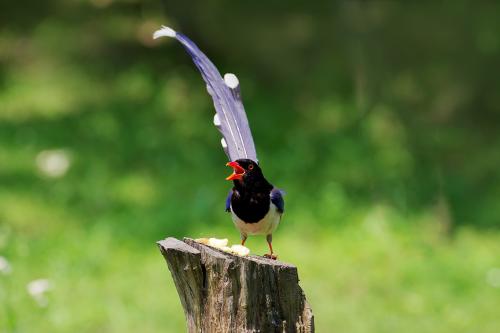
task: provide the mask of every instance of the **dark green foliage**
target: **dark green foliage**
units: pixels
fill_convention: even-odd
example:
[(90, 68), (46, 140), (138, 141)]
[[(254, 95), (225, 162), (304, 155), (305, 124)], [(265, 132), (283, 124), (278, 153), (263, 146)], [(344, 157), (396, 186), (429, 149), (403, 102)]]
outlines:
[[(159, 331), (159, 326), (178, 331), (182, 326), (181, 311), (171, 325), (164, 314), (180, 312), (179, 304), (148, 296), (150, 285), (158, 286), (167, 281), (154, 242), (165, 236), (210, 236), (216, 230), (236, 243), (239, 236), (223, 208), (230, 184), (223, 180), (229, 172), (216, 129), (212, 126), (213, 107), (201, 78), (183, 49), (172, 40), (152, 41), (152, 32), (164, 23), (190, 36), (224, 73), (233, 72), (238, 76), (262, 167), (269, 181), (287, 191), (284, 224), (275, 234), (276, 251), (299, 266), (321, 332), (334, 325), (347, 332), (434, 331), (452, 332), (478, 330), (479, 324), (486, 324), (484, 332), (493, 332), (498, 286), (498, 241), (500, 185), (500, 3), (457, 0), (434, 2), (372, 1), (245, 1), (31, 0), (22, 2), (4, 1), (0, 5), (0, 255), (10, 260), (13, 270), (10, 282), (0, 275), (0, 327), (23, 332), (43, 319), (42, 331)], [(44, 276), (57, 283), (47, 316), (26, 296), (25, 283)], [(46, 156), (61, 157), (70, 164), (65, 174), (52, 175), (40, 166)], [(253, 252), (266, 252), (264, 239), (249, 240)], [(143, 316), (151, 310), (153, 319), (145, 329)], [(108, 302), (98, 306), (94, 300), (102, 296)], [(82, 303), (75, 302), (68, 290), (73, 290)], [(322, 257), (333, 263), (327, 267), (321, 266)], [(128, 266), (134, 260), (144, 271)], [(410, 324), (425, 321), (422, 330)], [(171, 284), (168, 296), (176, 295)]]

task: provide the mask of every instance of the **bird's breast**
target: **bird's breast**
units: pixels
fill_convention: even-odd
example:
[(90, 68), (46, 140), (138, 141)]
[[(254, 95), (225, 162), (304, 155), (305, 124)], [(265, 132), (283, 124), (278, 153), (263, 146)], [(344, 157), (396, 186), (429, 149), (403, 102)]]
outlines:
[(240, 218), (231, 206), (231, 213), (233, 222), (243, 235), (265, 235), (272, 234), (277, 227), (280, 221), (281, 217), (281, 213), (278, 212), (277, 208), (274, 204), (270, 202), (268, 210), (266, 214), (258, 221), (249, 223)]
[(260, 221), (265, 217), (269, 210), (270, 204), (270, 197), (269, 193), (265, 193), (260, 192), (254, 193), (246, 193), (244, 196), (234, 191), (231, 200), (231, 210), (243, 221), (247, 223), (256, 223)]

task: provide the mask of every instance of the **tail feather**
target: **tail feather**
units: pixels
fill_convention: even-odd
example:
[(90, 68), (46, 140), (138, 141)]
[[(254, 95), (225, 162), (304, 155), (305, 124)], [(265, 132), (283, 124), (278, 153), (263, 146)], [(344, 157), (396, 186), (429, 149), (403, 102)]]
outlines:
[(223, 136), (221, 143), (226, 154), (231, 161), (241, 158), (246, 158), (257, 161), (255, 146), (241, 97), (241, 93), (238, 80), (235, 75), (230, 73), (225, 75), (223, 79), (215, 66), (197, 46), (186, 36), (167, 27), (164, 26), (153, 34), (153, 38), (168, 37), (177, 39), (184, 47), (199, 70), (207, 86), (207, 90), (213, 100), (216, 111), (214, 118), (214, 124), (219, 130)]

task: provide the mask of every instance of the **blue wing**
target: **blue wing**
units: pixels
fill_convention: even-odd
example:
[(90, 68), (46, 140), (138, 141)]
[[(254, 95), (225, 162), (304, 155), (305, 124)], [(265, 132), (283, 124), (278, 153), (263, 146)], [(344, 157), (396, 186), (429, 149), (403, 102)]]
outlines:
[(231, 204), (231, 199), (233, 192), (233, 190), (231, 189), (228, 194), (227, 198), (226, 199), (226, 205), (225, 210), (226, 212), (230, 212), (231, 210), (230, 206)]
[(284, 211), (284, 198), (283, 200), (284, 191), (280, 190), (281, 189), (274, 188), (271, 192), (271, 202), (276, 206), (279, 213), (283, 213)]

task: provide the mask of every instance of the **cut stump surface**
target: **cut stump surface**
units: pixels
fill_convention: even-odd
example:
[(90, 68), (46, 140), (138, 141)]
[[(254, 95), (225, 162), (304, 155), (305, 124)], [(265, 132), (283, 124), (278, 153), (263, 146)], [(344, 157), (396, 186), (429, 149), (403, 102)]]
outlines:
[(263, 332), (314, 332), (314, 318), (310, 307), (300, 286), (296, 266), (278, 261), (256, 256), (239, 257), (186, 238), (182, 241), (174, 238), (168, 238), (157, 243), (171, 273), (186, 316), (188, 332)]

